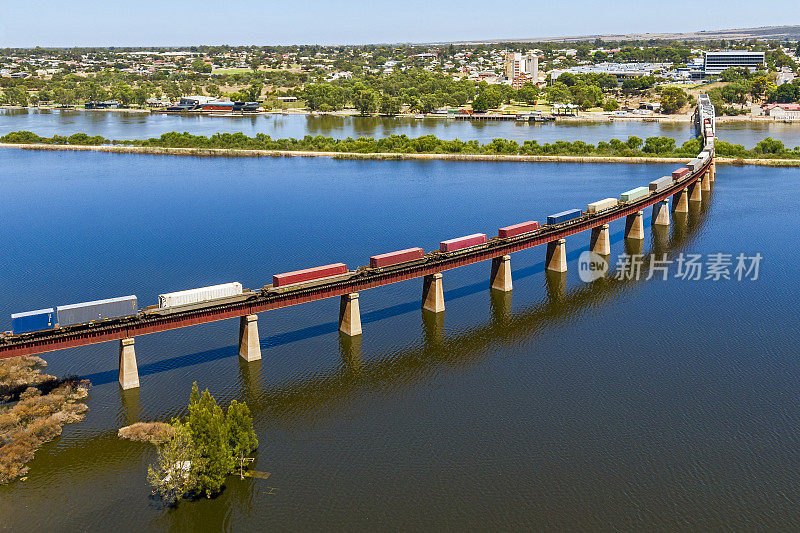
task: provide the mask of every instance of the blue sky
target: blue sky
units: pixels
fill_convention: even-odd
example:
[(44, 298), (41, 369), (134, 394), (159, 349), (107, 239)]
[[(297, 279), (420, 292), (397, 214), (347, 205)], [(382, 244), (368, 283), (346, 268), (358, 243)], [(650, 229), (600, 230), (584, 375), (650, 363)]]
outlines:
[(779, 0), (755, 4), (731, 0), (672, 0), (665, 2), (575, 0), (521, 1), (352, 0), (302, 0), (298, 1), (232, 0), (225, 1), (199, 0), (2, 0), (0, 10), (0, 46), (126, 46), (213, 44), (287, 44), (302, 43), (335, 44), (418, 42), (519, 38), (606, 33), (663, 32), (800, 24), (800, 11), (795, 0)]

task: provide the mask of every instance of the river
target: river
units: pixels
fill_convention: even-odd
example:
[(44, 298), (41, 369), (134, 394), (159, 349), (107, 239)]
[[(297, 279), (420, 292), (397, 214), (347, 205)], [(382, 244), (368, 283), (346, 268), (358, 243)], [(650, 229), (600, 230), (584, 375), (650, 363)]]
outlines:
[[(378, 118), (343, 116), (274, 115), (238, 116), (190, 116), (80, 110), (0, 109), (0, 135), (16, 130), (29, 130), (43, 136), (66, 135), (82, 132), (92, 135), (101, 135), (109, 139), (129, 139), (157, 137), (166, 132), (175, 131), (209, 136), (217, 132), (242, 132), (251, 136), (263, 132), (275, 138), (300, 138), (306, 135), (319, 135), (341, 138), (362, 136), (379, 138), (395, 134), (403, 134), (413, 137), (431, 134), (443, 139), (478, 140), (485, 143), (495, 138), (507, 138), (522, 142), (533, 138), (541, 143), (563, 140), (580, 140), (593, 144), (613, 138), (626, 139), (632, 135), (644, 138), (652, 136), (670, 136), (681, 142), (687, 139), (690, 126), (686, 123), (654, 122), (626, 119), (609, 122), (519, 123), (512, 121), (476, 121), (435, 118), (416, 119), (407, 117)], [(750, 148), (767, 136), (782, 140), (788, 147), (800, 146), (800, 124), (777, 123), (722, 123), (717, 126), (720, 138)]]
[[(232, 320), (136, 338), (141, 389), (121, 392), (117, 383), (117, 345), (109, 343), (43, 355), (54, 375), (76, 374), (92, 380), (87, 417), (37, 452), (27, 480), (0, 487), (2, 525), (13, 530), (287, 530), (730, 529), (797, 529), (800, 525), (800, 430), (798, 294), (800, 234), (796, 233), (800, 170), (720, 166), (711, 199), (677, 219), (669, 231), (650, 231), (648, 209), (644, 252), (763, 255), (758, 280), (702, 280), (662, 279), (584, 283), (578, 278), (576, 256), (589, 243), (586, 233), (568, 237), (569, 271), (564, 278), (543, 273), (543, 247), (513, 254), (514, 294), (505, 297), (489, 294), (488, 262), (443, 273), (447, 311), (437, 320), (419, 310), (420, 279), (361, 292), (364, 335), (355, 343), (337, 334), (338, 299), (331, 299), (259, 315), (263, 360), (240, 364), (236, 348), (238, 321)], [(614, 195), (667, 173), (671, 166), (330, 160), (310, 158), (198, 158), (0, 149), (0, 265), (0, 329), (9, 329), (11, 312), (136, 293), (142, 306), (154, 304), (159, 293), (237, 280), (249, 288), (268, 283), (273, 273), (339, 261), (355, 268), (374, 254), (418, 245), (431, 250), (441, 239), (495, 229)], [(272, 473), (268, 480), (230, 478), (223, 495), (164, 510), (148, 498), (147, 466), (154, 458), (153, 447), (117, 439), (117, 428), (138, 421), (167, 420), (183, 413), (194, 380), (225, 405), (235, 398), (251, 406), (260, 443), (254, 468)], [(612, 259), (625, 250), (622, 220), (612, 224)], [(101, 115), (108, 125), (122, 120), (112, 113)]]

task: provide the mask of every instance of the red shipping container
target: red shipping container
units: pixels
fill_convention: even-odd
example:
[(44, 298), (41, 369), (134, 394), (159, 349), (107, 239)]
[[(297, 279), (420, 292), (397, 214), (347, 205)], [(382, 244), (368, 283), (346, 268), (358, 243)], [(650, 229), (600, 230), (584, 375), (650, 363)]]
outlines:
[(512, 237), (539, 229), (539, 225), (538, 221), (529, 221), (505, 227), (499, 229), (499, 237), (504, 238)]
[(485, 234), (474, 234), (440, 242), (440, 251), (445, 252), (450, 252), (486, 243), (487, 242), (487, 238)]
[(424, 249), (417, 247), (383, 254), (370, 257), (370, 266), (373, 268), (379, 268), (423, 258), (424, 254)]
[(672, 172), (672, 175), (673, 179), (677, 180), (686, 176), (690, 173), (689, 169), (685, 167), (682, 167)]
[(274, 275), (273, 278), (273, 287), (280, 287), (292, 284), (304, 282), (318, 279), (348, 273), (347, 266), (341, 263), (337, 263), (328, 265)]

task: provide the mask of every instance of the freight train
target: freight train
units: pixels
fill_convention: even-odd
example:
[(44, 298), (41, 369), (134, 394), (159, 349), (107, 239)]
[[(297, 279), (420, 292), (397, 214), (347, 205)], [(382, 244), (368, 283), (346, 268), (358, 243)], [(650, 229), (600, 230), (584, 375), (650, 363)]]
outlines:
[[(699, 156), (671, 174), (650, 182), (649, 187), (638, 187), (622, 193), (619, 199), (609, 198), (588, 204), (585, 212), (579, 209), (572, 209), (549, 215), (544, 226), (537, 221), (528, 221), (500, 228), (497, 236), (489, 239), (483, 232), (441, 241), (438, 249), (426, 254), (422, 248), (416, 247), (372, 256), (368, 265), (350, 271), (345, 263), (336, 263), (273, 275), (273, 284), (265, 285), (259, 290), (244, 289), (239, 281), (158, 295), (158, 304), (139, 310), (134, 295), (11, 314), (12, 331), (0, 335), (0, 341), (10, 335), (27, 334), (44, 330), (142, 317), (168, 315), (216, 305), (242, 302), (250, 299), (312, 288), (324, 284), (347, 281), (355, 277), (369, 276), (467, 253), (499, 244), (524, 239), (543, 231), (551, 231), (595, 217), (618, 207), (664, 191), (674, 183), (703, 167), (712, 155), (713, 146), (707, 145)], [(704, 123), (713, 136), (713, 123)]]

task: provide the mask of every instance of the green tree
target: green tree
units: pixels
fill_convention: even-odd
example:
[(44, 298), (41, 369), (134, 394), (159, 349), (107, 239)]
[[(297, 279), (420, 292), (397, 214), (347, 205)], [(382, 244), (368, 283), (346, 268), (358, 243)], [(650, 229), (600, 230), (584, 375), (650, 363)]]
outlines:
[(571, 103), (572, 99), (572, 93), (567, 85), (561, 82), (557, 82), (550, 87), (546, 89), (546, 97), (548, 102), (552, 104), (557, 103)]
[(642, 139), (636, 136), (629, 136), (628, 141), (627, 139), (626, 144), (630, 149), (634, 150), (638, 150), (641, 147), (643, 143)]
[(173, 421), (175, 432), (169, 439), (158, 445), (155, 464), (148, 467), (147, 479), (150, 485), (154, 487), (156, 493), (167, 505), (176, 505), (180, 498), (197, 490), (198, 484), (197, 471), (202, 470), (202, 460), (197, 453), (188, 428), (178, 421)]
[(201, 465), (192, 465), (192, 470), (197, 478), (197, 491), (209, 497), (219, 492), (227, 475), (234, 470), (235, 464), (229, 441), (229, 435), (226, 417), (214, 398), (207, 389), (201, 395), (195, 382), (191, 393), (187, 426), (198, 455), (202, 461)]
[(246, 95), (246, 100), (254, 102), (259, 100), (261, 93), (263, 89), (263, 85), (259, 83), (254, 83), (249, 87), (242, 92)]
[(192, 70), (197, 73), (212, 73), (212, 65), (205, 62), (202, 59), (198, 58), (192, 62)]
[(648, 137), (645, 141), (642, 151), (653, 154), (665, 154), (674, 152), (676, 146), (675, 139), (668, 137)]
[(661, 111), (667, 114), (674, 114), (680, 111), (688, 101), (688, 97), (684, 90), (677, 87), (667, 87), (662, 90), (661, 95)]
[(210, 95), (218, 98), (222, 93), (221, 89), (220, 88), (217, 84), (211, 84), (207, 85), (205, 89), (208, 94)]
[(134, 97), (133, 91), (129, 85), (125, 84), (118, 84), (113, 87), (111, 93), (112, 97), (120, 102), (122, 106), (127, 107), (133, 101)]
[(356, 93), (353, 99), (354, 107), (358, 110), (361, 115), (369, 115), (376, 112), (378, 105), (378, 96), (373, 90), (361, 90)]
[(472, 105), (472, 109), (476, 112), (482, 113), (487, 111), (490, 108), (487, 97), (482, 93), (473, 100)]
[(392, 116), (397, 115), (400, 111), (401, 107), (400, 100), (397, 98), (389, 95), (383, 94), (380, 100), (379, 110), (381, 114)]
[(253, 426), (253, 421), (248, 406), (244, 403), (239, 403), (234, 399), (228, 407), (226, 415), (226, 419), (228, 427), (228, 435), (229, 443), (234, 458), (245, 456), (255, 450), (258, 446), (258, 441)]
[(531, 82), (526, 82), (517, 92), (516, 96), (516, 100), (524, 102), (532, 105), (536, 102), (539, 96), (540, 91), (538, 87)]
[(616, 110), (620, 107), (619, 106), (618, 102), (613, 98), (607, 98), (603, 104), (603, 110), (607, 112), (611, 112)]

